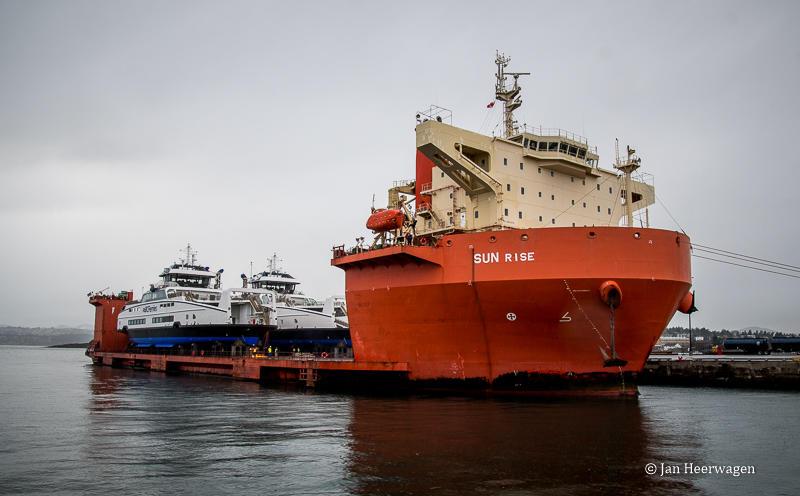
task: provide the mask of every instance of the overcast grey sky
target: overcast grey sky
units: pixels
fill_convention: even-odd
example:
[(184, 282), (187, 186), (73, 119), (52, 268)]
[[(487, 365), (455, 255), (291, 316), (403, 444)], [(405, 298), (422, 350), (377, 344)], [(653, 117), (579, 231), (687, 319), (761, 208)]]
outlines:
[[(495, 49), (513, 58), (509, 69), (534, 73), (522, 79), (524, 106), (515, 114), (521, 123), (565, 128), (588, 137), (599, 149), (602, 166), (611, 168), (614, 138), (637, 147), (645, 171), (655, 175), (656, 194), (695, 242), (799, 266), (797, 215), (800, 47), (797, 2), (518, 2), (503, 10), (489, 2), (220, 2), (0, 1), (0, 270), (0, 325), (87, 325), (94, 318), (85, 293), (102, 288), (142, 290), (191, 241), (203, 264), (225, 269), (225, 285), (237, 285), (239, 273), (262, 270), (275, 251), (308, 295), (344, 293), (344, 273), (329, 266), (330, 247), (368, 234), (364, 226), (373, 193), (381, 206), (392, 180), (414, 177), (414, 114), (433, 103), (452, 110), (454, 125), (490, 134), (500, 118), (499, 108), (485, 109), (493, 97)], [(797, 300), (800, 280), (693, 259), (693, 273), (701, 311), (693, 316), (693, 325), (728, 329), (756, 325), (780, 330), (800, 330)], [(650, 209), (652, 226), (678, 229), (660, 203)], [(681, 314), (672, 323), (687, 325)]]

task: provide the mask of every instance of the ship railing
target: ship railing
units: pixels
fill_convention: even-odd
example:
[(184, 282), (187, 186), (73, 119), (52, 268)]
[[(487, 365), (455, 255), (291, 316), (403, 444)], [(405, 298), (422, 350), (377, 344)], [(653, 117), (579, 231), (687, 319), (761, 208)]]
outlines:
[(415, 180), (403, 179), (399, 180), (397, 180), (393, 181), (393, 187), (405, 187), (414, 184)]
[(420, 194), (427, 194), (431, 192), (432, 190), (432, 182), (426, 182), (428, 183), (423, 183), (420, 187)]
[(541, 137), (563, 137), (579, 143), (585, 144), (590, 152), (597, 154), (597, 146), (589, 146), (588, 139), (585, 137), (564, 129), (558, 128), (545, 128), (541, 126), (531, 126), (523, 125), (523, 131)]

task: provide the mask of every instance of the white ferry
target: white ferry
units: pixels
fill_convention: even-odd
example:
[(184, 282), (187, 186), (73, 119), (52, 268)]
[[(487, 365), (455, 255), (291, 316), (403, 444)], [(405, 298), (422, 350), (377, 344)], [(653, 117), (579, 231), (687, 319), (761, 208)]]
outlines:
[(196, 264), (196, 252), (187, 244), (184, 259), (165, 268), (160, 275), (161, 281), (142, 296), (140, 300), (127, 303), (118, 316), (118, 331), (127, 333), (131, 341), (138, 346), (170, 347), (181, 344), (209, 342), (233, 342), (239, 340), (248, 345), (255, 345), (260, 341), (265, 342), (266, 332), (277, 327), (276, 293), (271, 289), (247, 288), (221, 289), (222, 268), (214, 273), (209, 267)]
[(321, 302), (313, 298), (296, 292), (299, 281), (279, 267), (277, 253), (268, 260), (268, 270), (253, 275), (249, 280), (249, 285), (252, 290), (260, 289), (274, 291), (276, 295), (277, 325), (279, 329), (348, 328), (347, 308), (344, 296), (331, 296)]

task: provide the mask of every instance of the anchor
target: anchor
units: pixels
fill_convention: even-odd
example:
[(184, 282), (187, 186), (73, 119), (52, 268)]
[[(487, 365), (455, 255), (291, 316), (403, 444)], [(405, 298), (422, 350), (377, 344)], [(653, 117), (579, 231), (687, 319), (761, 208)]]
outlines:
[(621, 293), (616, 283), (610, 282), (601, 287), (601, 295), (603, 300), (610, 307), (610, 337), (611, 357), (609, 358), (606, 353), (603, 353), (605, 359), (603, 363), (603, 367), (613, 367), (617, 366), (621, 367), (626, 365), (628, 362), (617, 355), (615, 345), (615, 333), (614, 310), (621, 303)]

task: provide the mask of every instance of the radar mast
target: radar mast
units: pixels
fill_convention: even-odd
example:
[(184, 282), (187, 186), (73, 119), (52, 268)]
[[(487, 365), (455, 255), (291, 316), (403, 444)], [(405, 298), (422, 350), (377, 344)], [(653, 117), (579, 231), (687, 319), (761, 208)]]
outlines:
[[(530, 72), (506, 72), (505, 69), (511, 59), (496, 51), (497, 76), (496, 89), (496, 100), (501, 100), (504, 104), (504, 137), (509, 138), (518, 132), (518, 127), (513, 118), (513, 111), (522, 105), (522, 100), (519, 94), (522, 88), (518, 85), (518, 78), (522, 75), (530, 75)], [(507, 76), (513, 76), (513, 86), (507, 88), (506, 83)]]

